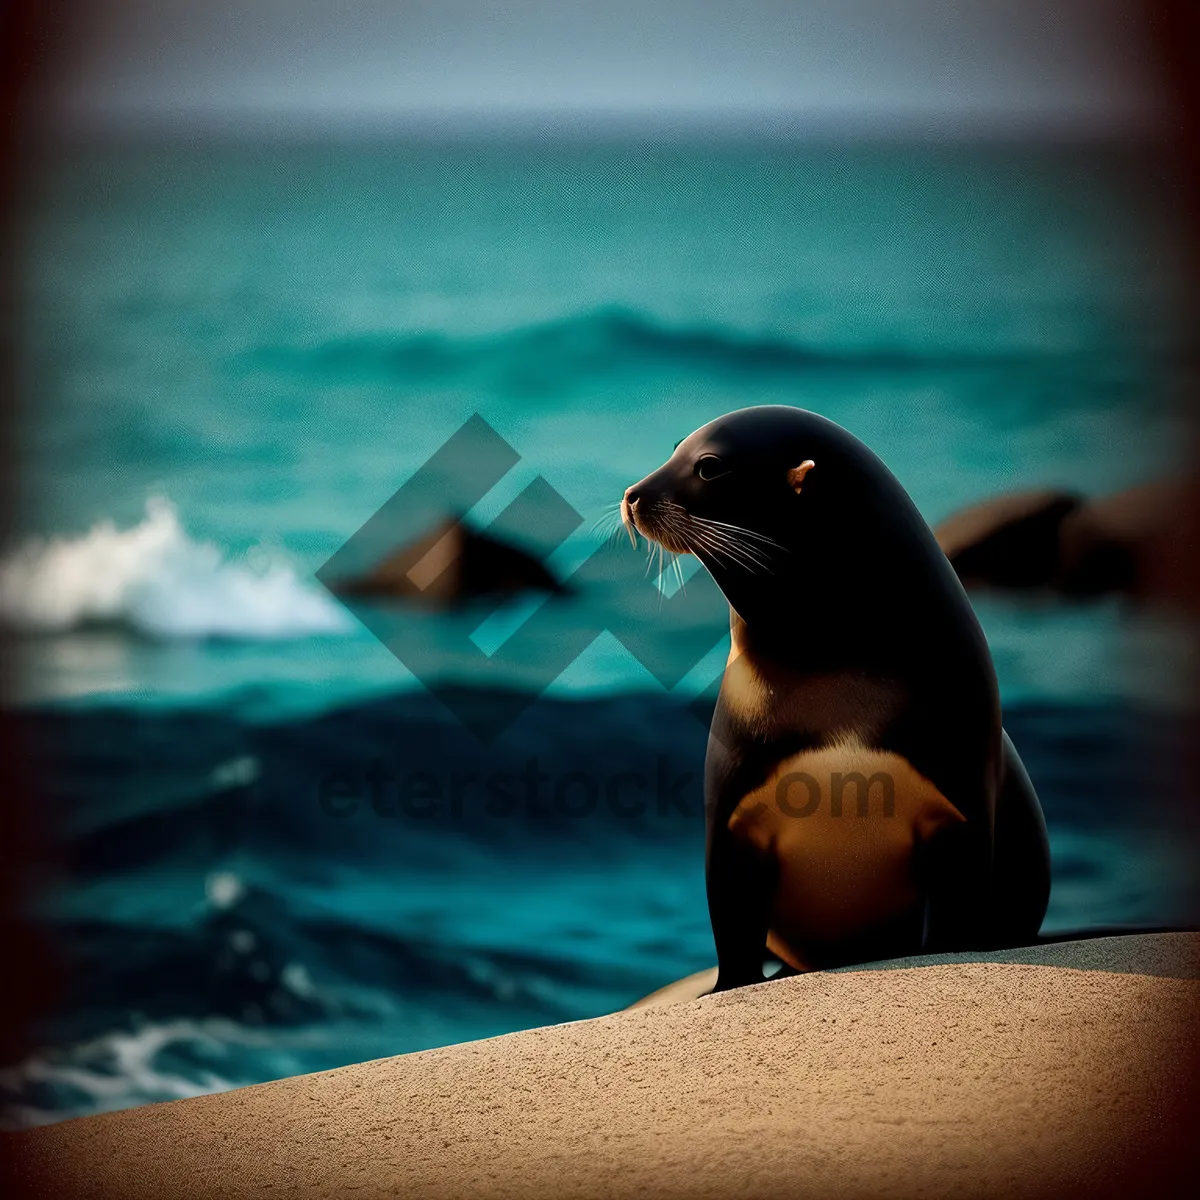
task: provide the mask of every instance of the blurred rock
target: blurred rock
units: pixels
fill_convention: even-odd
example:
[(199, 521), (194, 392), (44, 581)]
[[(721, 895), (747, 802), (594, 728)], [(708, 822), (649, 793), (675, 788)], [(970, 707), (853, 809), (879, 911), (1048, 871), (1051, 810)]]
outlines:
[(1173, 516), (1184, 508), (1183, 485), (1162, 480), (1093, 500), (1064, 490), (1036, 490), (996, 496), (955, 513), (935, 527), (935, 535), (964, 585), (1022, 591), (1043, 590), (1078, 599), (1121, 593), (1143, 599), (1163, 599), (1171, 594), (1172, 562), (1187, 551), (1187, 540)]
[(451, 607), (477, 597), (515, 594), (528, 590), (562, 594), (567, 590), (538, 559), (516, 546), (474, 530), (458, 518), (448, 518), (421, 538), (395, 551), (366, 574), (335, 583), (332, 590), (343, 597), (388, 600), (410, 600), (437, 607)]

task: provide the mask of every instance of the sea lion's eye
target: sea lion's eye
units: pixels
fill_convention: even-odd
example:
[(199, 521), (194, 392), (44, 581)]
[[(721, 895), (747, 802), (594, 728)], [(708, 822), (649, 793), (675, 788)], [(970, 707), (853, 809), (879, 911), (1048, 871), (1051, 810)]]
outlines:
[(695, 465), (695, 474), (704, 481), (710, 481), (729, 473), (729, 469), (716, 455), (706, 455), (698, 459)]

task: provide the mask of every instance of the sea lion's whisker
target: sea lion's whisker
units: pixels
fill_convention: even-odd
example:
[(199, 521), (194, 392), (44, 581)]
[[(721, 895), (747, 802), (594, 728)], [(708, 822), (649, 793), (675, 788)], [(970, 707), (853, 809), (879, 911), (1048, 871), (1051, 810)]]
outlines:
[(740, 545), (759, 554), (766, 556), (775, 550), (786, 550), (787, 548), (760, 537), (752, 538), (744, 533), (732, 528), (723, 528), (703, 522), (699, 527), (703, 528), (713, 536)]
[(692, 532), (692, 536), (697, 545), (716, 559), (727, 558), (734, 564), (752, 571), (759, 569), (765, 570), (769, 573), (774, 573), (766, 563), (756, 557), (746, 548), (737, 544), (716, 539), (711, 531), (697, 530)]
[[(658, 542), (660, 567), (659, 578), (666, 572), (666, 554), (671, 554), (670, 564), (681, 591), (687, 589), (679, 559), (681, 553), (691, 552), (687, 537), (685, 524), (679, 520), (678, 512), (683, 510), (677, 505), (669, 505), (661, 515), (663, 529), (672, 540), (683, 545), (686, 550), (678, 551), (667, 548), (663, 542)], [(660, 608), (666, 592), (660, 588)]]
[(766, 553), (766, 548), (752, 544), (746, 545), (728, 530), (712, 527), (697, 519), (695, 530), (697, 537), (702, 529), (710, 545), (719, 545), (731, 551), (735, 550), (744, 559), (773, 574)]
[(713, 539), (711, 532), (706, 532), (705, 537), (709, 539), (709, 547), (719, 549), (723, 552), (733, 561), (752, 571), (761, 570), (774, 574), (769, 564), (746, 547), (733, 542), (719, 539)]
[[(672, 513), (667, 522), (673, 535), (685, 548), (685, 552), (690, 552), (690, 547), (686, 535), (686, 529), (681, 526)], [(678, 583), (678, 590), (686, 592), (686, 583), (680, 561), (681, 552), (673, 552), (671, 563), (675, 577)]]
[(602, 545), (615, 545), (617, 541), (624, 537), (624, 530), (619, 526), (602, 532), (598, 531), (592, 535), (598, 539)]
[[(647, 574), (650, 574), (649, 568), (654, 567), (657, 559), (657, 567), (653, 572), (653, 576), (656, 582), (663, 574), (665, 549), (661, 542), (655, 542), (651, 548)], [(660, 586), (659, 591), (659, 607), (661, 607), (665, 595)]]
[[(653, 577), (657, 579), (662, 570), (661, 557), (664, 550), (660, 542), (647, 538), (647, 561), (645, 577), (650, 578), (653, 570)], [(658, 569), (654, 570), (656, 558), (660, 559)]]
[(602, 528), (607, 525), (611, 525), (615, 526), (619, 525), (621, 520), (619, 505), (609, 509), (598, 516), (589, 528), (589, 532), (596, 533)]
[(693, 517), (693, 519), (716, 529), (720, 529), (756, 541), (772, 548), (786, 551), (787, 547), (776, 541), (758, 532), (724, 522), (716, 521), (710, 518)]
[(736, 545), (728, 545), (714, 536), (712, 532), (696, 526), (689, 524), (686, 535), (690, 543), (712, 549), (731, 550), (741, 550)]
[[(755, 573), (761, 570), (774, 575), (766, 556), (766, 546), (779, 546), (766, 536), (730, 524), (697, 517), (680, 504), (664, 499), (655, 507), (653, 517), (666, 540), (683, 547), (683, 551), (670, 551), (675, 557), (672, 564), (682, 588), (685, 584), (677, 557), (680, 552), (705, 553), (715, 561)], [(665, 571), (668, 547), (656, 537), (648, 537), (645, 576), (658, 579)]]
[(696, 529), (703, 528), (713, 537), (729, 544), (741, 544), (741, 539), (748, 539), (763, 544), (740, 547), (748, 552), (752, 550), (761, 553), (767, 546), (783, 550), (786, 548), (765, 535), (731, 524), (697, 516), (689, 512), (682, 505), (668, 501), (664, 506), (669, 512), (681, 514), (684, 521), (689, 528)]
[(697, 537), (703, 536), (709, 545), (716, 545), (739, 553), (762, 567), (768, 565), (758, 547), (745, 545), (727, 531), (709, 527), (700, 519), (692, 518), (689, 523), (691, 532)]
[(592, 524), (590, 531), (590, 535), (598, 539), (603, 547), (614, 546), (619, 539), (624, 536), (627, 531), (619, 508), (603, 514)]

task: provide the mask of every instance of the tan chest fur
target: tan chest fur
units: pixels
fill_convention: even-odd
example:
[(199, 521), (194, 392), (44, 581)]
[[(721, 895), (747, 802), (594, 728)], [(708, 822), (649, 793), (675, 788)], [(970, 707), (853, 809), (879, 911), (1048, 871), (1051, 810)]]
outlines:
[(777, 878), (767, 948), (796, 969), (806, 969), (821, 959), (823, 948), (878, 934), (914, 916), (921, 903), (913, 850), (947, 826), (964, 820), (962, 814), (904, 758), (850, 741), (794, 755), (781, 762), (768, 779), (742, 799), (728, 821), (732, 836), (746, 841), (774, 864)]
[(721, 698), (727, 710), (736, 717), (743, 730), (750, 736), (769, 736), (781, 730), (842, 729), (848, 736), (863, 729), (863, 713), (870, 710), (877, 719), (883, 719), (903, 701), (903, 692), (894, 682), (848, 673), (798, 677), (794, 671), (755, 654), (746, 644), (743, 624), (735, 615), (731, 621), (731, 647), (722, 681)]
[(767, 941), (768, 949), (796, 969), (806, 969), (824, 958), (829, 948), (862, 939), (886, 938), (887, 931), (919, 918), (922, 900), (914, 850), (946, 827), (966, 820), (958, 809), (903, 757), (866, 746), (861, 724), (863, 711), (886, 712), (891, 701), (887, 684), (844, 675), (801, 679), (752, 653), (742, 621), (731, 612), (731, 649), (722, 686), (722, 700), (747, 731), (769, 736), (781, 729), (843, 729), (831, 744), (792, 755), (779, 763), (761, 785), (743, 797), (729, 818), (730, 834), (752, 845), (774, 869), (777, 881)]

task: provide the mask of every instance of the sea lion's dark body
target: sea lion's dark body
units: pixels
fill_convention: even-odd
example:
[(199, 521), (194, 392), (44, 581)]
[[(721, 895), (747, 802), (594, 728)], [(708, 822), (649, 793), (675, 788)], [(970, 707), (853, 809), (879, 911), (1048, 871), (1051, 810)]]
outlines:
[[(841, 427), (803, 410), (770, 406), (729, 414), (683, 440), (667, 463), (627, 493), (625, 515), (647, 536), (700, 557), (730, 602), (733, 647), (713, 719), (706, 766), (708, 900), (718, 958), (720, 989), (760, 981), (767, 947), (795, 969), (899, 954), (1030, 941), (1038, 931), (1049, 893), (1049, 861), (1041, 808), (1013, 747), (1003, 734), (997, 686), (986, 642), (962, 587), (932, 534), (898, 481), (871, 451)], [(836, 816), (837, 777), (875, 779), (875, 807), (860, 819), (856, 791), (844, 792), (842, 813)]]

